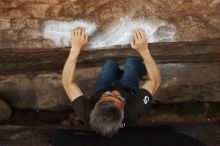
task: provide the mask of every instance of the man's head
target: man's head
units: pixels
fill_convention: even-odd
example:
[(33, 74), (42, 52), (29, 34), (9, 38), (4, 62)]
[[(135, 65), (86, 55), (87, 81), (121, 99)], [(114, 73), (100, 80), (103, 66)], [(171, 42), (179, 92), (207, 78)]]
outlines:
[(90, 115), (90, 124), (93, 129), (98, 133), (104, 136), (112, 137), (119, 129), (122, 123), (124, 116), (124, 108), (125, 102), (123, 98), (121, 97), (119, 92), (115, 90), (111, 92), (104, 92), (106, 93), (102, 94), (101, 99), (97, 103), (92, 111)]

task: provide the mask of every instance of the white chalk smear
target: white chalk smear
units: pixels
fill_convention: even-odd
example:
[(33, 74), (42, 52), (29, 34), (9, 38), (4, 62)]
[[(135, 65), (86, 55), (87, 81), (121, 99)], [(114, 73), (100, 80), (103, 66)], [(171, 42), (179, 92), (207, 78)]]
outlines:
[[(148, 19), (144, 18), (132, 19), (128, 17), (124, 17), (110, 27), (106, 30), (95, 36), (90, 38), (89, 47), (92, 48), (101, 48), (110, 46), (115, 45), (123, 45), (128, 44), (132, 41), (133, 37), (133, 33), (135, 29), (140, 28), (144, 29), (147, 34), (148, 40), (148, 42), (152, 43), (155, 42), (171, 42), (176, 40), (177, 32), (177, 31), (174, 25), (168, 23), (168, 22), (156, 19)], [(44, 23), (43, 36), (45, 39), (49, 39), (53, 40), (56, 46), (70, 47), (70, 30), (77, 27), (85, 27), (87, 32), (89, 36), (90, 35), (95, 32), (97, 27), (96, 24), (89, 22), (81, 20), (77, 21), (66, 22), (56, 21), (47, 21)]]
[(132, 41), (133, 37), (133, 33), (135, 29), (140, 28), (144, 29), (147, 35), (148, 41), (149, 42), (151, 43), (156, 42), (175, 41), (176, 33), (176, 29), (174, 25), (169, 24), (165, 21), (160, 20), (156, 19), (147, 19), (141, 18), (135, 19), (131, 19), (128, 17), (124, 17), (126, 18), (122, 18), (106, 31), (94, 38), (92, 38), (90, 47), (93, 48), (97, 48), (109, 46), (114, 45), (123, 45), (128, 44)]
[(71, 45), (71, 41), (70, 43), (71, 37), (71, 30), (78, 27), (85, 27), (86, 29), (86, 33), (90, 36), (95, 32), (97, 27), (95, 23), (88, 22), (88, 21), (81, 20), (66, 22), (68, 21), (62, 21), (48, 20), (50, 21), (45, 21), (43, 25), (43, 32), (42, 30), (43, 38), (45, 39), (49, 39), (53, 41), (57, 47), (67, 47)]

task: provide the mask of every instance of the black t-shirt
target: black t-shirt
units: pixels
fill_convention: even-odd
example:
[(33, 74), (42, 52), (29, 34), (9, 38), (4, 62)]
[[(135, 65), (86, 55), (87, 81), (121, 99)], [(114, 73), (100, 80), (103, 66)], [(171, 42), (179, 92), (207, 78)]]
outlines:
[(123, 125), (125, 126), (129, 125), (133, 123), (145, 114), (152, 99), (152, 95), (146, 90), (144, 89), (134, 90), (124, 86), (118, 85), (112, 85), (100, 90), (95, 93), (89, 98), (88, 98), (84, 95), (81, 96), (77, 98), (72, 102), (71, 101), (71, 106), (75, 111), (81, 120), (87, 123), (89, 122), (89, 118), (91, 111), (99, 100), (101, 96), (104, 92), (109, 91), (118, 90), (121, 94), (122, 97), (126, 99), (126, 103), (124, 109), (124, 118)]

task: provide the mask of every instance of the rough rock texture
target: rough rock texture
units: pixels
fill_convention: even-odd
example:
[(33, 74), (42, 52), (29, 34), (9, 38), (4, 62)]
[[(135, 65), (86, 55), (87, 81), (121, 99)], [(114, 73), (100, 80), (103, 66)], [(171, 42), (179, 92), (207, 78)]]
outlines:
[(0, 0), (0, 48), (45, 48), (54, 47), (54, 43), (49, 40), (43, 40), (39, 33), (41, 30), (42, 23), (47, 20), (59, 20), (68, 21), (82, 19), (98, 23), (98, 30), (101, 31), (108, 29), (113, 23), (123, 17), (127, 16), (131, 18), (140, 18), (140, 17), (163, 20), (174, 25), (177, 29), (179, 36), (178, 40), (196, 41), (201, 40), (219, 38), (220, 36), (220, 1), (216, 0), (192, 0), (194, 1), (184, 0), (125, 0), (116, 1), (110, 0), (51, 0), (53, 1), (45, 0)]
[[(214, 63), (206, 64), (201, 63), (193, 64), (183, 64), (170, 63), (166, 64), (159, 64), (163, 78), (162, 83), (157, 95), (156, 94), (155, 99), (164, 103), (170, 103), (190, 101), (209, 101), (213, 102), (220, 101), (220, 92), (219, 80), (220, 76), (219, 72), (220, 68), (219, 64)], [(0, 96), (2, 96), (9, 102), (11, 106), (18, 108), (40, 109), (51, 110), (62, 110), (68, 108), (69, 101), (61, 83), (61, 75), (57, 73), (50, 74), (22, 75), (0, 76)], [(82, 90), (88, 96), (92, 94), (92, 88), (94, 84), (101, 67), (95, 68), (82, 68), (76, 70), (76, 80), (79, 86)]]
[(55, 106), (57, 106), (62, 109), (63, 102), (68, 99), (65, 95), (64, 91), (62, 88), (60, 81), (58, 77), (53, 75), (50, 75), (50, 80), (47, 79), (49, 75), (40, 75), (34, 78), (31, 76), (27, 76), (27, 79), (22, 76), (18, 77), (14, 76), (10, 79), (11, 78), (7, 78), (2, 85), (6, 85), (5, 89), (2, 88), (2, 93), (7, 95), (6, 100), (14, 107), (22, 108), (39, 109), (51, 109)]
[[(23, 108), (44, 110), (60, 110), (67, 109), (69, 106), (69, 100), (62, 86), (61, 81), (61, 75), (56, 73), (51, 73), (53, 74), (45, 74), (27, 75), (23, 75), (1, 76), (0, 79), (0, 95), (5, 95), (4, 99), (9, 102), (10, 105), (17, 108)], [(80, 86), (85, 87), (81, 89), (87, 94), (91, 93), (91, 87), (93, 83), (94, 85), (94, 79), (96, 76), (96, 72), (95, 70), (90, 68), (91, 69), (85, 69), (77, 71), (76, 76), (77, 82), (79, 82)]]
[[(60, 110), (68, 107), (68, 100), (61, 84), (61, 72), (69, 52), (69, 49), (54, 48), (56, 49), (10, 49), (0, 49), (0, 96), (4, 97), (13, 107), (22, 108), (39, 109), (56, 110)], [(219, 82), (220, 76), (219, 72), (220, 68), (220, 63), (219, 40), (214, 40), (210, 41), (194, 42), (163, 43), (151, 44), (149, 45), (151, 53), (158, 63), (161, 70), (163, 82), (160, 89), (155, 98), (164, 103), (169, 103), (189, 101), (207, 101), (211, 102), (220, 101), (220, 89)], [(138, 56), (138, 53), (127, 46), (123, 46), (126, 48), (120, 48), (119, 46), (115, 46), (115, 48), (94, 50), (83, 50), (78, 59), (76, 73), (76, 79), (84, 93), (88, 95), (92, 95), (92, 87), (100, 70), (100, 66), (102, 66), (106, 58), (112, 58), (118, 61), (119, 64), (122, 64), (128, 56)]]
[[(66, 108), (68, 100), (61, 86), (59, 73), (37, 73), (34, 71), (60, 71), (63, 66), (64, 58), (55, 57), (57, 52), (48, 57), (41, 54), (42, 49), (50, 49), (56, 47), (53, 41), (43, 39), (42, 34), (42, 27), (44, 22), (48, 20), (74, 21), (79, 19), (88, 20), (97, 24), (98, 28), (97, 34), (108, 30), (115, 22), (124, 17), (152, 19), (165, 21), (175, 26), (178, 33), (178, 37), (176, 41), (194, 41), (195, 45), (198, 49), (191, 47), (187, 50), (179, 49), (180, 53), (175, 56), (177, 60), (174, 59), (171, 63), (169, 58), (173, 58), (172, 49), (161, 59), (165, 62), (160, 62), (160, 65), (164, 79), (161, 89), (157, 96), (158, 99), (163, 102), (177, 102), (193, 100), (204, 101), (219, 101), (219, 62), (218, 57), (219, 51), (217, 51), (219, 44), (213, 43), (210, 50), (208, 48), (208, 54), (205, 47), (198, 48), (197, 43), (201, 40), (220, 39), (220, 0), (195, 0), (191, 1), (187, 0), (114, 0), (0, 0), (0, 47), (1, 51), (9, 53), (15, 51), (12, 49), (20, 50), (26, 48), (30, 50), (37, 49), (39, 56), (34, 55), (27, 51), (28, 57), (21, 56), (15, 53), (11, 53), (10, 59), (1, 54), (0, 63), (1, 70), (5, 74), (0, 77), (0, 95), (15, 107), (41, 109), (59, 109)], [(77, 80), (85, 91), (86, 93), (90, 94), (92, 85), (97, 75), (97, 69), (89, 70), (85, 73), (83, 68)], [(182, 57), (182, 64), (178, 64), (178, 56)], [(56, 66), (53, 65), (53, 57), (58, 60)], [(94, 65), (97, 62), (87, 59), (87, 62), (91, 61)], [(188, 58), (191, 54), (190, 62), (186, 63)], [(162, 27), (157, 33), (163, 33)], [(19, 75), (11, 75), (14, 73), (23, 73)], [(7, 61), (15, 62), (7, 65)], [(155, 48), (155, 52), (161, 51)], [(27, 62), (30, 58), (33, 62)], [(171, 74), (169, 70), (175, 70)], [(12, 74), (9, 76), (3, 76), (6, 74)], [(202, 53), (198, 53), (200, 48)], [(90, 54), (85, 54), (85, 57)]]
[(0, 122), (4, 121), (10, 118), (11, 114), (11, 110), (9, 106), (5, 101), (0, 98)]
[[(0, 75), (29, 74), (39, 72), (57, 72), (62, 71), (64, 65), (67, 58), (69, 54), (69, 48), (56, 48), (50, 49), (40, 48), (38, 49), (0, 49)], [(149, 44), (149, 49), (156, 62), (163, 64), (170, 63), (182, 64), (183, 63), (190, 63), (196, 65), (196, 63), (203, 63), (207, 65), (215, 62), (216, 64), (220, 63), (220, 40), (212, 40), (196, 42), (176, 42), (170, 43), (166, 42)], [(77, 61), (77, 68), (95, 67), (103, 65), (104, 61), (109, 58), (113, 59), (120, 63), (124, 62), (126, 58), (133, 56), (140, 57), (137, 51), (133, 50), (129, 44), (124, 46), (118, 45), (120, 46), (113, 46), (110, 48), (100, 49), (82, 49)], [(215, 68), (211, 68), (210, 71), (211, 71)], [(187, 64), (184, 65), (187, 66)]]

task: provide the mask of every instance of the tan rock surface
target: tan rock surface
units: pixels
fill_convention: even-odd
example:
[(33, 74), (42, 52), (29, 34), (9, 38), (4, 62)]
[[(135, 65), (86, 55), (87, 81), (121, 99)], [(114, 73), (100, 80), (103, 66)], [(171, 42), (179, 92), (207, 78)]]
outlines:
[(33, 16), (31, 17), (38, 18), (45, 18), (46, 13), (48, 9), (50, 6), (49, 4), (26, 4), (24, 7), (28, 13), (29, 13)]
[(3, 20), (1, 17), (0, 22), (0, 30), (5, 30), (9, 28), (10, 28), (11, 24), (10, 23), (10, 19), (3, 18)]
[[(201, 0), (195, 0), (191, 1), (187, 0), (151, 0), (147, 1), (143, 0), (122, 0), (118, 1), (108, 0), (54, 0), (51, 1), (47, 0), (39, 0), (35, 1), (31, 0), (2, 0), (0, 3), (0, 30), (5, 30), (10, 32), (10, 29), (16, 29), (18, 33), (21, 28), (26, 28), (27, 26), (21, 24), (13, 27), (14, 23), (19, 23), (21, 18), (27, 21), (34, 18), (40, 25), (46, 20), (59, 20), (68, 21), (82, 19), (89, 20), (98, 24), (98, 32), (108, 29), (114, 23), (123, 17), (138, 18), (142, 17), (146, 19), (150, 18), (162, 20), (174, 25), (177, 29), (179, 37), (176, 41), (195, 41), (207, 39), (220, 38), (220, 1), (216, 0), (211, 0), (207, 1)], [(12, 40), (8, 42), (12, 43), (16, 46), (18, 44)], [(41, 32), (41, 26), (37, 29)], [(23, 47), (35, 47), (27, 45)], [(0, 48), (4, 46), (0, 43)], [(9, 20), (13, 17), (13, 21)]]
[(23, 29), (19, 32), (18, 37), (19, 35), (19, 39), (25, 40), (38, 39), (39, 39), (41, 35), (39, 30), (35, 29)]
[(39, 20), (37, 19), (32, 19), (16, 18), (12, 18), (11, 21), (11, 29), (19, 31), (17, 30), (19, 30), (23, 28), (35, 29), (39, 29), (40, 27)]

